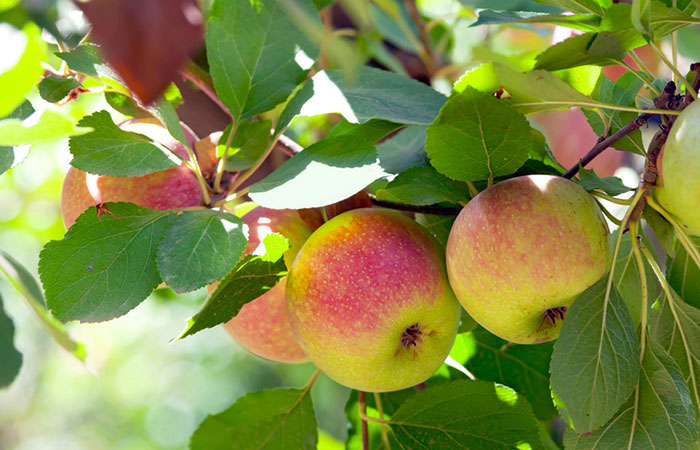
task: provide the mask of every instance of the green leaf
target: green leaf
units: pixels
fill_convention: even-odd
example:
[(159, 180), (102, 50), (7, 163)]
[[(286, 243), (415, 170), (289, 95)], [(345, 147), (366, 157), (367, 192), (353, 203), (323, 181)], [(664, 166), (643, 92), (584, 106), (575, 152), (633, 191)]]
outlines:
[(522, 11), (503, 11), (481, 10), (479, 12), (477, 21), (469, 26), (490, 25), (508, 23), (543, 23), (575, 29), (583, 31), (598, 31), (601, 19), (597, 16), (588, 14), (570, 15), (551, 14)]
[(224, 449), (239, 450), (255, 449), (259, 450), (288, 449), (315, 450), (318, 440), (316, 419), (309, 388), (302, 389), (277, 389), (250, 393), (240, 398), (228, 409), (216, 415), (209, 415), (202, 423), (192, 436), (189, 449), (194, 450)]
[[(14, 149), (12, 146), (4, 146), (0, 145), (0, 175), (11, 168), (13, 165), (15, 160)], [(26, 100), (21, 104), (11, 113), (6, 117), (9, 119), (19, 119), (23, 120), (30, 116), (35, 111), (30, 102)]]
[(524, 114), (557, 109), (566, 109), (572, 106), (592, 107), (605, 107), (604, 103), (595, 100), (582, 94), (552, 73), (544, 70), (535, 70), (523, 73), (516, 72), (501, 64), (494, 64), (493, 68), (498, 81), (512, 96), (512, 102), (516, 109)]
[(669, 353), (679, 366), (684, 378), (690, 389), (690, 397), (695, 405), (697, 411), (700, 406), (700, 310), (682, 301), (676, 292), (672, 291), (672, 303), (665, 296), (659, 301), (658, 309), (651, 310), (649, 327), (651, 336)]
[(599, 65), (604, 66), (613, 64), (623, 58), (627, 50), (620, 41), (619, 37), (615, 33), (608, 31), (601, 31), (596, 33), (592, 32), (571, 37), (550, 47), (538, 56), (535, 69), (558, 70), (584, 65)]
[(634, 189), (625, 186), (620, 178), (614, 176), (601, 178), (592, 170), (581, 168), (579, 170), (579, 179), (581, 184), (586, 191), (600, 190), (612, 196), (616, 196), (628, 192), (634, 191)]
[(151, 115), (143, 109), (130, 97), (119, 92), (113, 91), (105, 91), (104, 96), (108, 104), (117, 111), (129, 117), (148, 117)]
[(3, 306), (2, 297), (0, 297), (0, 360), (3, 364), (0, 364), (0, 388), (4, 388), (10, 385), (19, 373), (23, 360), (22, 355), (17, 349), (14, 344), (14, 324), (4, 311)]
[(47, 243), (40, 255), (39, 272), (50, 310), (60, 321), (79, 320), (83, 322), (94, 322), (108, 320), (125, 314), (143, 301), (161, 281), (156, 264), (156, 249), (167, 228), (175, 221), (176, 215), (174, 211), (154, 211), (128, 203), (106, 203), (103, 207), (109, 211), (98, 215), (95, 207), (91, 207), (81, 214), (62, 240)]
[[(269, 144), (270, 140), (271, 122), (268, 120), (255, 122), (244, 120), (239, 123), (234, 135), (230, 146), (228, 150), (228, 154), (225, 165), (225, 169), (231, 171), (245, 170), (253, 166), (263, 154)], [(225, 130), (219, 140), (217, 147), (217, 156), (220, 157), (223, 155), (231, 128), (230, 124)]]
[(564, 403), (574, 427), (580, 433), (591, 432), (606, 423), (629, 397), (637, 383), (640, 368), (639, 353), (639, 343), (632, 318), (615, 286), (611, 286), (609, 294), (606, 289), (607, 277), (583, 292), (571, 306), (554, 349), (550, 368), (552, 392)]
[[(685, 302), (696, 308), (700, 308), (700, 270), (697, 265), (690, 256), (683, 245), (678, 241), (675, 246), (675, 257), (667, 261), (666, 275), (669, 283)], [(700, 248), (700, 238), (693, 236), (691, 239), (697, 248)]]
[(329, 131), (326, 137), (351, 136), (364, 138), (372, 142), (375, 142), (380, 140), (390, 133), (402, 127), (403, 125), (379, 119), (371, 119), (366, 122), (358, 124), (343, 119)]
[(280, 259), (290, 248), (290, 243), (288, 239), (279, 233), (268, 233), (263, 239), (263, 244), (265, 248), (265, 254), (261, 256), (264, 261), (273, 263)]
[(14, 152), (12, 147), (4, 146), (0, 146), (0, 174), (4, 173), (5, 171), (9, 170), (14, 162)]
[[(631, 18), (631, 5), (623, 3), (619, 3), (607, 8), (601, 26), (601, 31), (572, 37), (549, 48), (537, 57), (536, 69), (557, 70), (583, 65), (604, 65), (618, 64), (629, 50), (645, 44), (645, 39), (633, 26)], [(650, 24), (656, 40), (690, 24), (700, 23), (700, 20), (676, 8), (670, 8), (658, 1), (651, 1), (651, 20)]]
[(461, 93), (453, 95), (442, 108), (438, 117), (427, 129), (426, 149), (432, 166), (441, 173), (453, 179), (463, 181), (475, 181), (512, 174), (520, 168), (527, 159), (531, 146), (530, 138), (531, 128), (526, 118), (506, 102), (468, 87)]
[(74, 89), (80, 86), (80, 83), (74, 78), (67, 78), (51, 76), (47, 76), (38, 85), (40, 95), (43, 99), (51, 103), (56, 103), (62, 100)]
[(75, 120), (71, 117), (47, 108), (39, 117), (33, 115), (27, 119), (23, 120), (12, 118), (4, 119), (0, 120), (0, 146), (14, 146), (26, 144), (33, 144), (52, 143), (73, 135), (85, 134), (91, 129), (76, 126)]
[(18, 262), (8, 254), (0, 249), (0, 270), (15, 288), (23, 297), (38, 319), (42, 326), (55, 341), (59, 345), (78, 360), (85, 363), (87, 355), (86, 349), (83, 344), (72, 339), (61, 323), (52, 316), (46, 309), (46, 302), (43, 295), (43, 291), (33, 276)]
[[(614, 282), (628, 309), (633, 319), (635, 324), (639, 324), (641, 316), (641, 298), (642, 293), (638, 266), (633, 251), (629, 233), (623, 235), (614, 269)], [(657, 298), (661, 291), (661, 285), (648, 261), (644, 260), (647, 289), (647, 294), (648, 302), (650, 303)], [(618, 231), (617, 231), (611, 235), (611, 240), (616, 240)]]
[(631, 22), (635, 29), (648, 41), (654, 41), (653, 29), (651, 25), (651, 0), (633, 0), (631, 7)]
[(386, 175), (380, 165), (373, 143), (366, 138), (345, 135), (322, 140), (312, 145), (290, 159), (268, 176), (250, 187), (250, 199), (263, 206), (275, 209), (296, 209), (325, 206), (347, 198), (364, 188), (372, 182)]
[(167, 100), (167, 99), (163, 98), (148, 107), (148, 111), (151, 113), (163, 123), (172, 136), (186, 147), (190, 149), (190, 144), (186, 138), (178, 116), (173, 105)]
[(599, 87), (600, 81), (603, 76), (601, 67), (593, 65), (584, 65), (555, 72), (555, 74), (569, 85), (581, 93), (588, 96), (593, 95)]
[(3, 56), (0, 62), (0, 105), (0, 118), (6, 116), (15, 110), (24, 100), (25, 95), (32, 89), (43, 72), (41, 62), (45, 55), (45, 45), (41, 37), (41, 30), (33, 23), (29, 22), (20, 30), (5, 22), (0, 22), (0, 40), (3, 44)]
[(385, 171), (392, 174), (397, 174), (415, 166), (422, 165), (428, 161), (427, 155), (425, 149), (426, 131), (427, 127), (418, 125), (411, 125), (401, 130), (396, 134), (376, 145), (377, 154), (379, 158), (380, 164)]
[[(676, 242), (673, 226), (660, 214), (647, 205), (643, 210), (642, 217), (646, 222), (648, 226), (652, 229), (654, 234), (661, 244), (664, 250), (667, 254), (669, 258), (675, 258), (676, 256), (675, 246)], [(667, 259), (667, 278), (668, 276), (668, 270), (671, 265), (670, 259)], [(672, 285), (678, 292), (682, 292), (680, 288), (672, 283)], [(698, 305), (700, 305), (700, 301), (698, 301)]]
[(446, 246), (450, 231), (456, 218), (455, 216), (442, 216), (427, 214), (416, 214), (415, 220), (434, 235), (444, 248)]
[[(305, 34), (290, 17), (287, 11), (275, 0), (239, 1), (215, 0), (210, 10), (206, 36), (207, 55), (215, 88), (221, 100), (228, 108), (235, 119), (246, 118), (269, 110), (286, 99), (305, 77), (308, 68), (319, 53), (318, 45)], [(295, 5), (301, 8), (320, 25), (320, 18), (311, 0), (298, 0)]]
[(464, 337), (467, 347), (474, 347), (472, 354), (464, 365), (476, 377), (481, 380), (491, 381), (508, 386), (525, 396), (532, 406), (537, 417), (541, 420), (548, 420), (557, 414), (552, 402), (549, 386), (549, 365), (555, 342), (550, 342), (534, 345), (525, 345), (511, 344), (493, 335), (482, 328), (478, 328)]
[(505, 449), (520, 448), (540, 449), (544, 447), (530, 406), (524, 398), (508, 387), (497, 385), (492, 382), (459, 380), (424, 389), (405, 401), (391, 418), (390, 425), (399, 443), (405, 448), (453, 448), (457, 445), (463, 448)]
[(328, 70), (317, 73), (295, 95), (289, 102), (282, 113), (276, 127), (276, 134), (284, 129), (296, 115), (311, 116), (330, 113), (339, 113), (348, 121), (354, 123), (362, 123), (374, 118), (382, 119), (401, 124), (428, 125), (434, 120), (445, 101), (446, 97), (428, 86), (405, 76), (374, 68), (363, 66), (357, 70), (356, 76), (352, 78), (340, 70)]
[(71, 165), (88, 173), (113, 176), (141, 176), (178, 166), (168, 155), (173, 155), (170, 151), (143, 135), (122, 130), (113, 122), (108, 112), (103, 110), (84, 117), (77, 125), (92, 128), (92, 132), (79, 136), (73, 136), (70, 140), (70, 151), (74, 155)]
[(158, 269), (161, 276), (168, 286), (178, 293), (190, 292), (220, 279), (234, 267), (244, 250), (247, 240), (244, 234), (242, 221), (234, 215), (220, 211), (208, 209), (196, 211), (186, 211), (179, 215), (173, 225), (169, 227), (159, 245), (157, 259)]
[(540, 3), (557, 7), (576, 13), (583, 14), (592, 14), (603, 15), (605, 9), (611, 5), (612, 0), (535, 0)]
[(267, 261), (265, 257), (248, 255), (239, 261), (231, 272), (230, 271), (213, 292), (208, 296), (206, 301), (199, 311), (187, 321), (186, 329), (174, 340), (179, 340), (205, 329), (210, 328), (226, 322), (237, 315), (243, 305), (257, 298), (269, 290), (283, 277), (287, 274), (287, 268), (281, 255), (276, 261)]
[[(415, 44), (418, 34), (413, 21), (403, 2), (388, 1), (369, 4), (368, 12), (374, 25), (379, 33), (386, 41), (399, 48), (415, 54), (418, 50)], [(403, 27), (400, 23), (404, 23)]]
[(109, 80), (118, 82), (115, 84), (110, 82), (110, 85), (124, 89), (121, 87), (119, 78), (116, 74), (104, 61), (100, 55), (99, 50), (99, 46), (91, 43), (85, 43), (67, 52), (60, 52), (56, 54), (59, 58), (66, 62), (73, 71), (79, 72), (105, 81)]
[(383, 189), (404, 203), (416, 205), (429, 205), (444, 202), (460, 203), (469, 199), (468, 190), (466, 184), (452, 180), (440, 174), (432, 166), (424, 165), (411, 168), (401, 173)]
[(577, 434), (569, 429), (564, 436), (564, 444), (567, 450), (605, 450), (622, 448), (640, 450), (669, 449), (688, 450), (700, 448), (698, 444), (698, 430), (687, 387), (677, 366), (669, 356), (652, 338), (648, 340), (639, 378), (638, 396), (633, 395), (607, 425), (591, 433), (584, 435)]
[[(615, 83), (604, 77), (600, 79), (598, 98), (601, 101), (622, 106), (635, 106), (635, 99), (637, 94), (642, 86), (642, 82), (633, 73), (628, 72), (620, 76)], [(600, 111), (604, 116), (607, 123), (604, 123), (599, 114), (591, 110), (583, 111), (594, 132), (600, 136), (612, 135), (629, 122), (635, 119), (639, 115), (633, 112), (629, 112), (601, 109)], [(635, 130), (610, 146), (619, 150), (628, 151), (644, 155), (645, 151), (640, 130)]]
[(5, 118), (12, 118), (19, 119), (23, 120), (27, 118), (35, 112), (35, 110), (32, 105), (27, 99), (16, 108), (16, 109)]
[(500, 11), (518, 11), (537, 12), (548, 13), (552, 14), (565, 12), (561, 8), (554, 6), (545, 6), (541, 4), (546, 2), (539, 2), (531, 0), (459, 0), (462, 4), (476, 8), (488, 8)]

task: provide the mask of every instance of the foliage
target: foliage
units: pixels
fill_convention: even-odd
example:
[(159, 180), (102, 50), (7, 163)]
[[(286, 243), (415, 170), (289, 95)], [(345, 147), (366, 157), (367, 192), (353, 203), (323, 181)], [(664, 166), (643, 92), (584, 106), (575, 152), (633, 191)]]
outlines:
[[(576, 125), (593, 130), (600, 140), (577, 145), (596, 151), (565, 173), (594, 197), (615, 227), (608, 273), (575, 299), (557, 341), (530, 346), (506, 342), (482, 328), (465, 312), (450, 356), (434, 376), (415, 388), (385, 393), (352, 392), (345, 406), (347, 448), (558, 448), (700, 448), (698, 417), (700, 405), (700, 246), (656, 195), (659, 153), (677, 115), (698, 96), (700, 65), (678, 68), (678, 40), (697, 54), (698, 0), (613, 2), (609, 0), (383, 1), (342, 2), (309, 0), (210, 1), (155, 2), (145, 17), (137, 0), (110, 1), (80, 6), (93, 29), (64, 30), (53, 1), (36, 10), (21, 2), (0, 2), (0, 42), (9, 42), (12, 53), (0, 66), (0, 176), (7, 180), (22, 170), (24, 153), (39, 154), (45, 145), (60, 143), (70, 150), (71, 165), (95, 176), (139, 177), (184, 165), (199, 182), (204, 200), (201, 206), (169, 210), (151, 209), (128, 202), (94, 202), (63, 235), (59, 225), (37, 237), (41, 242), (37, 275), (18, 261), (20, 257), (0, 249), (0, 274), (19, 292), (50, 337), (84, 364), (86, 348), (68, 334), (65, 322), (104, 322), (126, 315), (154, 293), (175, 298), (218, 282), (206, 298), (194, 294), (193, 311), (173, 346), (210, 336), (210, 329), (227, 322), (289, 274), (282, 254), (295, 246), (293, 230), (266, 235), (262, 249), (248, 250), (249, 226), (244, 224), (245, 197), (270, 209), (294, 209), (309, 223), (313, 208), (327, 219), (345, 210), (372, 205), (404, 210), (446, 246), (454, 215), (478, 193), (506, 179), (534, 173), (564, 174), (555, 149), (537, 124), (538, 113), (580, 107), (587, 119)], [(223, 411), (211, 409), (190, 439), (190, 448), (329, 448), (317, 394), (311, 395), (318, 371), (302, 389), (282, 387), (246, 393)], [(17, 297), (4, 294), (0, 300), (0, 387), (9, 388), (29, 359), (15, 339), (24, 331), (7, 304)], [(644, 163), (639, 185), (583, 167), (609, 146)], [(197, 122), (188, 97), (197, 89), (210, 97), (209, 106), (228, 119), (198, 142), (189, 140), (187, 121)], [(188, 158), (175, 154), (155, 138), (122, 130), (117, 123), (124, 117), (157, 118), (166, 134), (186, 146)], [(569, 37), (549, 45), (539, 37), (553, 29)], [(657, 64), (651, 69), (640, 61), (640, 45)], [(119, 20), (133, 22), (132, 30), (118, 26)], [(86, 107), (91, 98), (99, 98), (99, 108)]]

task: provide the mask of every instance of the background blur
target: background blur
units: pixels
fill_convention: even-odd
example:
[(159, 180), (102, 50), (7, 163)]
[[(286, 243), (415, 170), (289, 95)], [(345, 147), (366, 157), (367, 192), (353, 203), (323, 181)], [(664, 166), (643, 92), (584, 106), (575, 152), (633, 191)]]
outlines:
[[(6, 311), (15, 322), (17, 346), (25, 358), (21, 373), (10, 389), (0, 390), (0, 449), (28, 450), (61, 449), (111, 449), (126, 450), (186, 448), (189, 437), (206, 415), (221, 412), (246, 392), (281, 386), (302, 386), (315, 370), (310, 364), (292, 366), (266, 362), (243, 351), (220, 326), (171, 345), (169, 341), (183, 329), (186, 319), (196, 312), (205, 295), (202, 291), (179, 296), (162, 289), (124, 317), (104, 323), (67, 325), (72, 336), (88, 348), (87, 368), (59, 348), (43, 330), (30, 310), (6, 281), (0, 277), (0, 291)], [(60, 189), (71, 158), (66, 140), (52, 145), (33, 146), (24, 160), (0, 178), (0, 248), (10, 253), (35, 275), (40, 250), (47, 241), (62, 238), (65, 231), (60, 216)], [(446, 24), (453, 36), (447, 51), (459, 74), (481, 62), (497, 58), (525, 61), (552, 43), (552, 30), (520, 26), (507, 26), (470, 28), (476, 6), (489, 2), (435, 0), (418, 2), (423, 13)], [(546, 134), (550, 146), (563, 166), (570, 166), (595, 143), (596, 138), (578, 109), (535, 116), (532, 121)], [(336, 448), (344, 440), (346, 424), (343, 409), (349, 391), (322, 376), (312, 390), (320, 427), (328, 435), (321, 438), (324, 448)], [(224, 128), (214, 118), (201, 118), (191, 106), (200, 100), (192, 87), (182, 84), (185, 105), (181, 109), (181, 118), (203, 137), (206, 133)], [(626, 154), (611, 150), (593, 165), (600, 176), (621, 175), (628, 185), (635, 183), (635, 173), (620, 166), (637, 164)], [(304, 146), (318, 140), (331, 125), (332, 118), (298, 119), (288, 134)], [(62, 107), (77, 119), (100, 109), (110, 109), (99, 94), (86, 94)], [(700, 32), (697, 27), (682, 30), (680, 51), (685, 61), (700, 60)], [(59, 15), (65, 26), (85, 29), (81, 16), (68, 1), (58, 1)], [(668, 76), (657, 62), (641, 48), (640, 55), (656, 74)], [(436, 80), (435, 87), (449, 93), (452, 79)], [(37, 111), (49, 106), (36, 94), (30, 99)], [(614, 67), (604, 72), (612, 79), (620, 74)], [(117, 123), (124, 117), (113, 111), (113, 118)], [(0, 48), (0, 57), (11, 48)], [(57, 68), (58, 59), (49, 60)]]

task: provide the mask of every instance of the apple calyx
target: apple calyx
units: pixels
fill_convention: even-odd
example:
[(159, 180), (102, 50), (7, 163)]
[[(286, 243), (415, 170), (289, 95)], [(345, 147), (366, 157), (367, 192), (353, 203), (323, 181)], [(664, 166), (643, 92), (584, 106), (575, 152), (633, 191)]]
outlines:
[(417, 341), (422, 333), (420, 330), (419, 324), (415, 323), (404, 330), (401, 337), (400, 342), (404, 347), (408, 349), (411, 345), (415, 347), (417, 345)]
[(568, 309), (566, 306), (561, 306), (557, 307), (551, 308), (544, 312), (544, 319), (550, 319), (552, 326), (556, 325), (556, 320), (559, 319), (563, 321), (565, 317), (566, 313)]

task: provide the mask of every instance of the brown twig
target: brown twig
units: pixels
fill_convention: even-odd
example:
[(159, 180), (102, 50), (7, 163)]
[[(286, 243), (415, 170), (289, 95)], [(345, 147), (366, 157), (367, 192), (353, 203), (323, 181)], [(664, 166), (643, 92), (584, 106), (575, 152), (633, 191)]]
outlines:
[[(577, 164), (569, 169), (562, 177), (570, 179), (578, 173), (580, 167), (584, 166), (591, 162), (597, 156), (616, 142), (645, 124), (654, 114), (646, 113), (639, 116), (625, 125), (612, 135), (599, 141), (588, 153), (581, 158)], [(663, 93), (653, 101), (656, 109), (682, 110), (684, 105), (681, 97), (675, 95), (676, 85), (670, 80), (665, 87)], [(675, 116), (663, 116), (663, 123), (669, 127), (675, 119)]]
[[(690, 65), (690, 70), (695, 72), (696, 74), (692, 84), (692, 88), (697, 92), (700, 91), (700, 62), (696, 62)], [(694, 99), (691, 93), (687, 92), (683, 100), (684, 107), (690, 104)]]
[(302, 151), (303, 147), (292, 139), (284, 135), (280, 135), (280, 136), (276, 144), (276, 148), (282, 151), (290, 157)]
[(364, 417), (366, 416), (366, 393), (363, 391), (358, 391), (358, 403), (359, 413), (361, 420), (362, 446), (363, 450), (369, 450), (369, 439), (368, 426), (367, 422)]
[(388, 201), (371, 198), (372, 203), (377, 206), (403, 211), (413, 212), (427, 214), (447, 216), (458, 216), (461, 210), (461, 207), (445, 207), (434, 205), (419, 206)]
[(647, 122), (653, 115), (646, 113), (639, 116), (625, 125), (612, 135), (604, 139), (598, 141), (594, 147), (580, 159), (578, 163), (570, 168), (563, 176), (565, 178), (571, 179), (579, 172), (579, 168), (585, 166), (613, 144), (647, 123)]
[(216, 93), (211, 77), (192, 61), (181, 71), (182, 77), (194, 84), (225, 113), (230, 117), (233, 118), (231, 111), (223, 104)]
[(432, 78), (438, 69), (438, 63), (432, 47), (429, 34), (425, 23), (419, 11), (415, 0), (404, 0), (404, 4), (412, 19), (418, 31), (419, 37), (423, 48), (419, 50), (421, 58), (425, 65), (430, 78)]
[(669, 130), (668, 126), (662, 125), (652, 139), (648, 147), (647, 157), (643, 173), (641, 179), (639, 187), (644, 193), (638, 202), (634, 205), (634, 209), (630, 215), (629, 223), (637, 223), (640, 217), (646, 204), (646, 199), (655, 185), (658, 176), (657, 161), (659, 155), (665, 143), (668, 136)]

